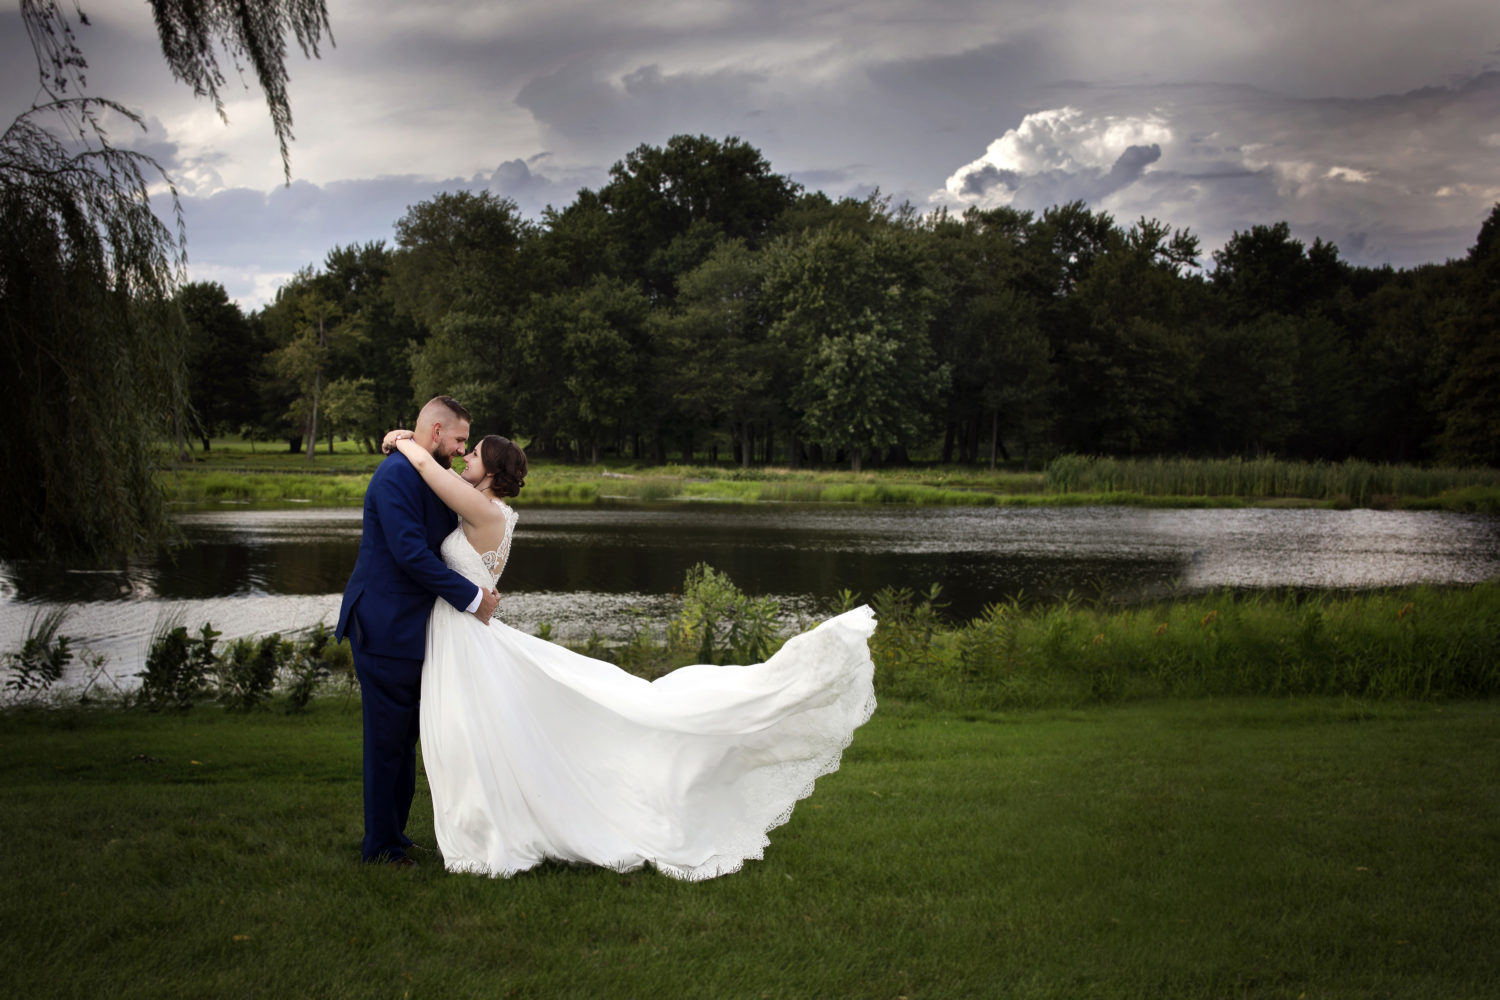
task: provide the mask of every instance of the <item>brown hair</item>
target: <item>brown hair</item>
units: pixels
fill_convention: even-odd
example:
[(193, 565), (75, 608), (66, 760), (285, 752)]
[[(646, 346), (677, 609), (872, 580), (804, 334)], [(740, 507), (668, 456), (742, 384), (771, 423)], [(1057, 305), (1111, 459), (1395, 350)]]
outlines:
[(479, 442), (478, 449), (480, 459), (486, 473), (492, 476), (491, 489), (499, 496), (516, 497), (524, 485), (528, 467), (526, 456), (520, 447), (507, 438), (492, 434), (486, 436)]

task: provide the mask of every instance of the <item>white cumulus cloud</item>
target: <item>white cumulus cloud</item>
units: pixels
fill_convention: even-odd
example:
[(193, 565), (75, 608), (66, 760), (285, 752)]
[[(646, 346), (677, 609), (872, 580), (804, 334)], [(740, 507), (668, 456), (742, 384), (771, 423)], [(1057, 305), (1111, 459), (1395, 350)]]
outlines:
[(945, 182), (945, 193), (956, 202), (986, 206), (1011, 203), (1026, 188), (1055, 199), (1060, 192), (1093, 201), (1137, 180), (1175, 139), (1169, 121), (1155, 112), (1133, 115), (1091, 113), (1069, 106), (1029, 113), (1020, 124), (991, 143), (983, 156), (959, 168)]

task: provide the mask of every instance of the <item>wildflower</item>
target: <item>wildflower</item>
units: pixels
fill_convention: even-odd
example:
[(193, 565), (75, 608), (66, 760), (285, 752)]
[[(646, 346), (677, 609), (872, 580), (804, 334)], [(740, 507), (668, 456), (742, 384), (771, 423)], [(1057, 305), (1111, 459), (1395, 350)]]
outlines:
[(1415, 606), (1414, 602), (1409, 602), (1400, 609), (1397, 616), (1398, 621), (1406, 618), (1407, 616), (1415, 613)]
[(1168, 630), (1168, 623), (1164, 622), (1156, 627), (1154, 635), (1163, 636)]
[(1101, 633), (1096, 635), (1092, 641), (1093, 645), (1099, 646), (1104, 643), (1104, 635), (1105, 634)]
[(1200, 625), (1203, 629), (1216, 622), (1218, 615), (1217, 610), (1212, 610), (1202, 618)]

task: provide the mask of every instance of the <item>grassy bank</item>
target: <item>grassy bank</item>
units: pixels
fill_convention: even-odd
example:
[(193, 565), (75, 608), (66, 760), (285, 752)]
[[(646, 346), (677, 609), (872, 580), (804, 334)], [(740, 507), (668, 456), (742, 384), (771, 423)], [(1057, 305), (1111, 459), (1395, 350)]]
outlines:
[(1045, 474), (1048, 493), (1115, 493), (1148, 497), (1234, 498), (1257, 501), (1299, 499), (1340, 506), (1500, 511), (1500, 470), (1485, 468), (1431, 468), (1373, 463), (1352, 459), (1339, 463), (1286, 461), (1274, 459), (1119, 459), (1066, 455), (1051, 461)]
[[(1123, 460), (1062, 456), (1043, 473), (958, 466), (919, 465), (854, 473), (843, 469), (742, 468), (734, 465), (652, 466), (626, 461), (593, 467), (535, 460), (520, 504), (590, 504), (608, 500), (641, 501), (675, 500), (988, 506), (999, 505), (1123, 505), (1173, 507), (1234, 507), (1251, 505), (1366, 506), (1396, 508), (1500, 511), (1500, 471), (1485, 469), (1431, 469), (1363, 463), (1302, 463), (1273, 460)], [(381, 459), (351, 442), (340, 442), (332, 454), (320, 449), (311, 463), (302, 455), (220, 440), (210, 452), (163, 471), (162, 482), (176, 502), (299, 501), (331, 504), (359, 502), (370, 473)]]
[(1069, 603), (1030, 608), (997, 604), (972, 621), (955, 625), (941, 620), (930, 600), (908, 592), (883, 591), (872, 600), (881, 622), (872, 645), (881, 689), (888, 694), (948, 707), (988, 709), (1087, 704), (1170, 697), (1269, 695), (1342, 695), (1379, 699), (1419, 699), (1500, 695), (1500, 583), (1468, 587), (1416, 587), (1346, 594), (1278, 592), (1219, 592), (1128, 608)]
[[(1220, 591), (1131, 607), (1072, 599), (1029, 606), (1018, 600), (992, 606), (970, 621), (953, 622), (944, 615), (940, 592), (887, 588), (866, 597), (845, 591), (842, 606), (869, 602), (880, 623), (870, 645), (882, 696), (953, 710), (998, 710), (1081, 706), (1172, 698), (1332, 695), (1379, 700), (1424, 700), (1500, 696), (1500, 582), (1468, 587), (1412, 587), (1350, 593)], [(760, 662), (776, 646), (774, 602), (749, 598), (720, 573), (692, 571), (685, 582), (683, 611), (666, 629), (665, 644), (643, 629), (621, 645), (592, 642), (586, 651), (648, 678), (711, 656), (717, 662)]]
[[(771, 997), (1244, 998), (1487, 997), (1499, 977), (1500, 874), (1500, 707), (1482, 701), (1429, 706), (1313, 699), (1181, 702), (1060, 712), (959, 715), (887, 704), (773, 841), (765, 861), (706, 884), (554, 866), (504, 883), (444, 874), (431, 859), (412, 872), (359, 867), (359, 713), (330, 699), (306, 715), (8, 713), (0, 717), (8, 883), (0, 903), (0, 962), (19, 997)], [(430, 803), (421, 782), (411, 832), (431, 844)]]

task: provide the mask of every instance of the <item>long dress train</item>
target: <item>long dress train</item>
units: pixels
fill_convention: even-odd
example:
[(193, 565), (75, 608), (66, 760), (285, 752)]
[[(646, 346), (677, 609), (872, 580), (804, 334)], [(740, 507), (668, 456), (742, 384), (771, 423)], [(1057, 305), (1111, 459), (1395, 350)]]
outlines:
[[(492, 620), (488, 626), (439, 599), (429, 622), (420, 716), (422, 753), (433, 800), (437, 841), (448, 870), (508, 877), (550, 858), (631, 871), (648, 863), (671, 877), (698, 880), (738, 871), (746, 859), (762, 859), (768, 831), (787, 821), (796, 802), (811, 793), (816, 778), (837, 769), (842, 751), (876, 707), (868, 642), (876, 624), (869, 607), (853, 609), (789, 640), (765, 663), (745, 666), (689, 665), (651, 682)], [(459, 528), (440, 546), (444, 562), (477, 584), (490, 587), (503, 569), (517, 515), (502, 503), (507, 518), (505, 541), (496, 552), (478, 554)]]

